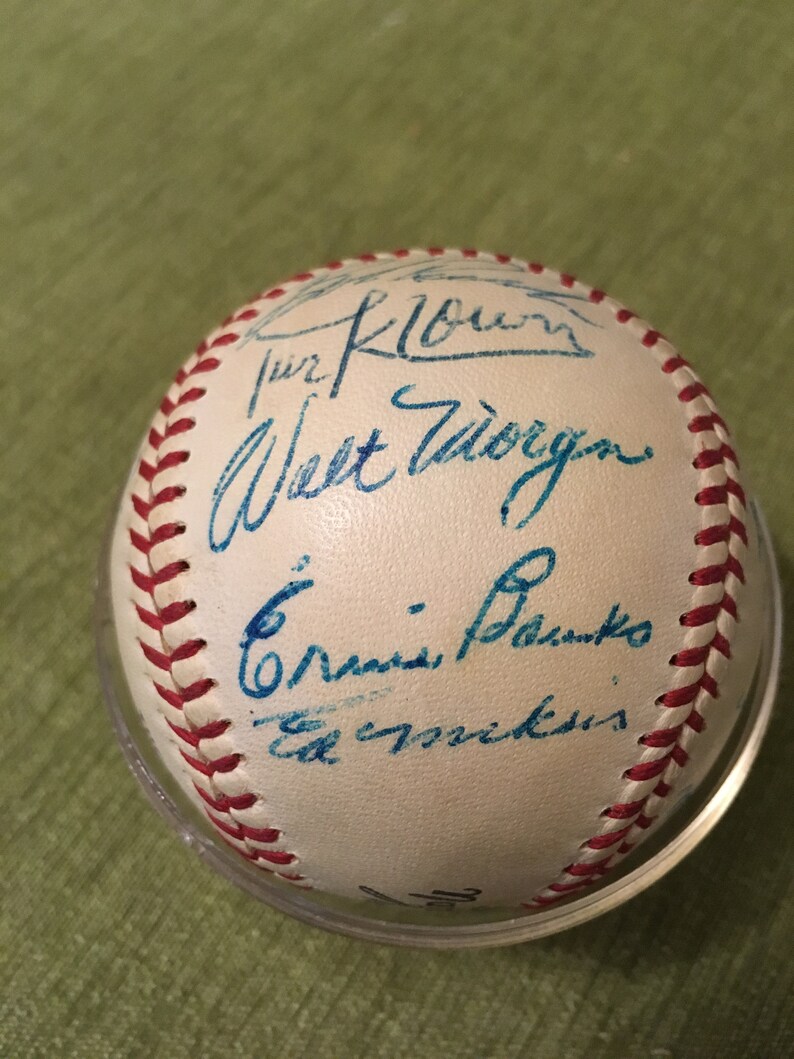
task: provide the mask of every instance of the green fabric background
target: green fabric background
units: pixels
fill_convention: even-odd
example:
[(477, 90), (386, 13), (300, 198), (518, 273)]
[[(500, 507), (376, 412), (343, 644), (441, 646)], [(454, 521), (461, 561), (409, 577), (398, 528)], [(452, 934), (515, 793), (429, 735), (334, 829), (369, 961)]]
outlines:
[(772, 525), (789, 594), (793, 580), (792, 422), (792, 8), (791, 0), (561, 3), (387, 0), (129, 2), (2, 0), (0, 82), (1, 358), (2, 668), (2, 884), (0, 1056), (7, 1057), (501, 1057), (782, 1057), (794, 1049), (791, 1013), (792, 850), (791, 667), (768, 742), (746, 787), (725, 821), (672, 876), (620, 910), (560, 937), (500, 951), (431, 954), (360, 944), (303, 927), (237, 892), (198, 863), (145, 802), (114, 744), (94, 671), (91, 618), (93, 568), (111, 503), (166, 381), (203, 333), (256, 289), (332, 257), (411, 244), (472, 245), (541, 260), (604, 287), (667, 333), (698, 366), (734, 426), (748, 475)]

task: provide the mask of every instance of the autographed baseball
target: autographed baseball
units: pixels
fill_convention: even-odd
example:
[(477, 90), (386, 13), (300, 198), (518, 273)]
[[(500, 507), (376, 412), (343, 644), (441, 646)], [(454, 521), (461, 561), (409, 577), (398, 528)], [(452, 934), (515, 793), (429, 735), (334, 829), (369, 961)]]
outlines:
[(165, 766), (221, 839), (258, 868), (295, 887), (412, 906), (539, 907), (602, 880), (702, 780), (731, 733), (753, 676), (760, 625), (757, 549), (731, 436), (704, 384), (665, 338), (608, 297), (567, 275), (498, 254), (432, 249), (367, 255), (301, 274), (257, 297), (205, 340), (175, 377), (135, 462), (116, 524), (111, 557), (112, 607), (124, 673), (132, 699)]

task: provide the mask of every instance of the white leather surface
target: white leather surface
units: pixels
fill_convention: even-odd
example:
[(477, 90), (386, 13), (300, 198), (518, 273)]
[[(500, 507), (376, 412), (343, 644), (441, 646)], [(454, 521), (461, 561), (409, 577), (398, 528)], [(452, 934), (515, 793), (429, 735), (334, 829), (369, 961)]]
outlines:
[[(355, 897), (363, 886), (410, 904), (435, 890), (476, 891), (479, 904), (518, 904), (546, 894), (568, 865), (620, 859), (619, 847), (640, 841), (646, 829), (600, 815), (607, 806), (646, 798), (645, 815), (662, 816), (681, 791), (697, 784), (730, 732), (755, 661), (757, 622), (736, 626), (727, 610), (700, 628), (682, 628), (680, 614), (719, 601), (727, 589), (741, 610), (753, 594), (754, 566), (745, 587), (735, 578), (696, 588), (690, 572), (744, 554), (740, 539), (698, 547), (695, 533), (743, 515), (741, 503), (697, 505), (698, 491), (726, 484), (725, 462), (697, 470), (692, 457), (729, 441), (721, 428), (693, 433), (687, 424), (714, 409), (707, 395), (678, 400), (694, 377), (689, 369), (660, 370), (676, 352), (662, 339), (648, 349), (640, 321), (618, 322), (613, 301), (588, 301), (589, 287), (564, 287), (556, 273), (450, 251), (441, 256), (380, 257), (282, 286), (285, 294), (253, 303), (257, 314), (214, 333), (240, 336), (215, 351), (221, 366), (171, 388), (172, 401), (199, 383), (206, 395), (154, 421), (158, 430), (188, 414), (196, 426), (161, 443), (153, 458), (188, 450), (190, 459), (158, 474), (151, 486), (134, 469), (128, 490), (145, 496), (182, 484), (186, 494), (141, 519), (126, 500), (121, 508), (112, 556), (114, 609), (127, 681), (159, 750), (192, 799), (196, 777), (164, 719), (174, 714), (151, 681), (170, 681), (177, 690), (209, 676), (217, 685), (184, 707), (184, 720), (193, 728), (221, 718), (232, 722), (225, 733), (195, 748), (202, 762), (240, 753), (238, 766), (203, 782), (217, 795), (256, 794), (255, 806), (229, 812), (230, 824), (279, 829), (277, 842), (231, 841), (245, 851), (289, 851), (290, 865), (259, 864), (314, 887)], [(642, 734), (684, 722), (693, 706), (660, 707), (656, 697), (699, 680), (704, 667), (671, 667), (676, 651), (710, 643), (717, 632), (734, 642), (734, 662), (711, 650), (706, 665), (721, 690), (717, 701), (701, 690), (694, 705), (709, 723), (704, 732), (682, 731), (680, 743), (691, 759), (641, 783), (622, 778), (629, 767), (670, 754), (670, 747), (638, 746)], [(143, 558), (129, 543), (129, 527), (145, 535), (176, 520), (185, 532), (150, 549), (149, 571), (186, 559), (191, 568), (156, 588), (157, 607), (189, 598), (196, 608), (160, 633), (141, 623), (133, 606), (153, 603), (130, 580), (129, 567)], [(651, 622), (650, 641), (634, 648), (623, 639), (514, 648), (510, 640), (521, 624), (542, 613), (542, 628), (595, 634), (616, 603), (632, 624)], [(577, 448), (610, 438), (625, 456), (653, 455), (631, 465), (602, 449), (563, 464), (544, 504), (520, 527), (551, 480), (552, 466), (524, 484), (503, 519), (502, 506), (521, 476), (550, 457), (539, 449), (567, 428), (583, 432)], [(444, 656), (437, 669), (413, 668), (324, 679), (318, 656), (292, 688), (287, 681), (311, 644), (326, 650), (330, 677), (354, 654), (361, 660)], [(526, 593), (521, 615), (490, 642), (481, 642), (488, 627), (506, 620), (519, 595), (503, 593), (486, 606), (493, 585), (520, 557), (544, 548), (523, 571), (542, 572), (553, 549), (554, 571)], [(250, 640), (241, 678), (246, 627), (264, 604), (292, 581), (314, 582), (274, 609), (284, 622), (269, 640)], [(167, 653), (196, 638), (207, 644), (166, 673), (143, 657), (140, 640)], [(490, 417), (467, 455), (422, 466), (458, 430), (462, 441)], [(511, 421), (526, 432), (537, 419), (547, 426), (525, 453), (494, 436)], [(261, 697), (276, 663), (265, 661), (257, 684), (255, 666), (270, 651), (284, 666), (280, 687)], [(604, 850), (580, 847), (593, 836), (629, 827), (624, 840)], [(493, 723), (499, 742), (455, 741), (454, 729), (476, 732)], [(551, 694), (555, 718), (517, 728)], [(302, 370), (269, 382), (276, 361)], [(335, 731), (319, 757), (306, 747)], [(665, 799), (650, 794), (662, 779), (674, 788)], [(377, 738), (362, 738), (391, 726), (411, 726)], [(249, 530), (237, 518), (248, 497)], [(626, 720), (594, 725), (621, 709)], [(357, 343), (340, 377), (342, 352)], [(538, 737), (571, 719), (570, 730)], [(305, 402), (302, 431), (290, 447)]]

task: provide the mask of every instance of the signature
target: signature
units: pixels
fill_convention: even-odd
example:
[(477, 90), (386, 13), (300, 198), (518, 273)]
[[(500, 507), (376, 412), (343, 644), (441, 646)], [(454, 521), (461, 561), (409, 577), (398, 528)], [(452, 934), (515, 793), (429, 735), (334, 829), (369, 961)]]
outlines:
[[(280, 342), (336, 331), (342, 335), (340, 358), (333, 376), (329, 397), (337, 397), (353, 355), (405, 361), (412, 364), (512, 356), (549, 356), (590, 358), (595, 355), (578, 337), (574, 324), (592, 328), (599, 327), (580, 310), (589, 303), (586, 296), (569, 291), (548, 291), (533, 285), (518, 266), (493, 266), (493, 274), (488, 276), (488, 266), (481, 261), (416, 263), (391, 261), (362, 273), (353, 272), (318, 276), (302, 285), (290, 298), (260, 317), (244, 336), (242, 346), (254, 341), (267, 345), (266, 361)], [(527, 304), (527, 310), (487, 309), (480, 303), (467, 304), (462, 297), (434, 298), (424, 291), (411, 296), (408, 314), (391, 315), (389, 292), (371, 285), (375, 279), (388, 277), (390, 281), (425, 286), (438, 282), (489, 284), (519, 294)], [(296, 310), (338, 292), (342, 287), (368, 287), (354, 310), (308, 327), (291, 327), (289, 318)], [(313, 381), (321, 381), (311, 373), (319, 367), (319, 358), (313, 365), (305, 359), (298, 369), (287, 362), (268, 377), (266, 367), (261, 368), (248, 406), (251, 417), (264, 379), (273, 381), (306, 371)], [(472, 349), (445, 349), (446, 342), (459, 333), (478, 339), (485, 335), (489, 348), (480, 348), (477, 340)], [(505, 347), (491, 338), (520, 332), (529, 338), (514, 346)], [(539, 307), (552, 306), (568, 319), (555, 323)]]
[[(326, 684), (335, 683), (347, 678), (358, 678), (374, 674), (382, 675), (394, 670), (435, 670), (442, 664), (443, 654), (432, 654), (427, 646), (423, 646), (416, 653), (406, 652), (396, 649), (383, 658), (361, 656), (357, 653), (350, 654), (344, 661), (332, 663), (329, 652), (318, 643), (309, 644), (285, 680), (285, 666), (279, 653), (273, 649), (257, 655), (254, 649), (276, 636), (286, 623), (287, 616), (283, 608), (284, 604), (312, 588), (315, 583), (313, 577), (291, 581), (267, 600), (246, 625), (240, 645), (241, 651), (238, 676), (240, 688), (249, 697), (259, 699), (269, 698), (284, 684), (288, 690), (295, 688), (311, 672), (317, 671), (320, 678)], [(424, 605), (415, 604), (408, 608), (408, 614), (420, 613)]]
[(339, 764), (345, 743), (374, 743), (392, 757), (410, 752), (424, 752), (440, 747), (457, 750), (466, 745), (492, 746), (506, 743), (531, 742), (570, 735), (575, 732), (585, 733), (607, 725), (615, 733), (628, 727), (625, 709), (617, 708), (599, 719), (594, 713), (582, 713), (578, 708), (560, 715), (552, 706), (556, 696), (548, 694), (516, 723), (506, 725), (496, 719), (481, 727), (469, 727), (463, 723), (437, 723), (421, 729), (406, 720), (389, 723), (368, 719), (352, 730), (330, 725), (325, 718), (341, 709), (337, 704), (279, 712), (254, 719), (251, 724), (257, 728), (274, 725), (277, 733), (267, 745), (267, 754), (278, 759), (289, 759), (305, 765), (314, 762), (330, 765)]
[(229, 547), (237, 531), (253, 533), (262, 527), (278, 501), (312, 501), (331, 489), (348, 487), (366, 495), (384, 489), (400, 477), (415, 478), (429, 472), (438, 473), (449, 464), (499, 463), (506, 459), (523, 466), (501, 500), (499, 515), (502, 525), (519, 531), (543, 509), (572, 466), (585, 459), (610, 460), (631, 468), (654, 457), (650, 445), (638, 453), (625, 453), (620, 443), (608, 437), (589, 438), (586, 428), (556, 427), (536, 418), (521, 423), (503, 420), (493, 405), (482, 398), (474, 414), (457, 398), (417, 399), (414, 384), (402, 386), (391, 395), (390, 406), (409, 420), (417, 419), (421, 436), (405, 465), (396, 466), (389, 458), (390, 446), (381, 427), (374, 426), (360, 436), (349, 434), (330, 444), (326, 454), (304, 450), (303, 442), (312, 403), (319, 397), (315, 391), (305, 396), (295, 421), (282, 431), (274, 416), (266, 418), (252, 429), (227, 462), (214, 487), (208, 528), (209, 546), (217, 553)]
[[(556, 568), (556, 553), (552, 547), (539, 547), (523, 555), (495, 579), (471, 625), (467, 629), (454, 660), (459, 662), (465, 659), (473, 643), (490, 644), (509, 636), (510, 646), (518, 650), (534, 646), (558, 647), (579, 644), (599, 647), (607, 640), (623, 640), (628, 647), (635, 649), (642, 648), (651, 640), (653, 624), (648, 619), (633, 623), (628, 612), (623, 612), (620, 603), (613, 604), (602, 623), (597, 628), (581, 631), (570, 628), (563, 631), (561, 626), (548, 621), (544, 613), (536, 613), (519, 625), (530, 591), (547, 580)], [(509, 605), (508, 613), (500, 619), (493, 620), (505, 600)]]
[[(272, 643), (288, 621), (286, 605), (301, 596), (305, 601), (315, 584), (314, 578), (307, 577), (290, 581), (269, 598), (256, 612), (245, 627), (240, 645), (238, 680), (241, 690), (247, 697), (265, 700), (281, 689), (293, 690), (311, 674), (326, 684), (397, 671), (434, 671), (445, 663), (446, 653), (432, 650), (426, 645), (408, 651), (400, 647), (387, 651), (382, 658), (360, 649), (333, 660), (329, 649), (317, 643), (308, 644), (295, 662), (286, 663)], [(461, 663), (476, 644), (488, 646), (506, 638), (511, 649), (523, 650), (534, 647), (559, 648), (578, 645), (598, 648), (607, 641), (621, 641), (630, 649), (641, 649), (651, 640), (652, 621), (634, 622), (618, 603), (612, 604), (602, 622), (596, 627), (580, 630), (565, 628), (539, 611), (523, 620), (525, 606), (532, 590), (552, 576), (557, 564), (556, 553), (552, 547), (541, 547), (526, 552), (495, 578), (471, 623), (466, 627), (457, 650), (452, 657), (455, 664)], [(414, 603), (407, 609), (411, 616), (424, 612), (425, 603)], [(298, 717), (300, 725), (306, 723), (303, 713), (291, 711), (286, 717)]]
[(449, 890), (434, 888), (429, 893), (411, 892), (407, 896), (416, 900), (410, 902), (385, 894), (369, 886), (360, 885), (359, 890), (368, 897), (381, 902), (407, 907), (414, 907), (439, 908), (451, 910), (457, 907), (475, 902), (482, 892), (479, 888), (467, 887), (462, 890)]

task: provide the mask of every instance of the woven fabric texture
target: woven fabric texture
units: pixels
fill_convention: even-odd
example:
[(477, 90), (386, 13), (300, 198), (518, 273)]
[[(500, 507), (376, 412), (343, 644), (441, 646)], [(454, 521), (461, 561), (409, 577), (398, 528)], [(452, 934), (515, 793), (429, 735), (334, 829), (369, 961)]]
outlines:
[(304, 927), (238, 893), (199, 863), (149, 807), (122, 761), (104, 710), (93, 658), (92, 595), (97, 552), (117, 491), (167, 379), (204, 333), (255, 290), (330, 258), (405, 245), (471, 245), (543, 261), (608, 290), (670, 336), (704, 376), (734, 429), (750, 483), (772, 525), (788, 595), (794, 594), (794, 500), (792, 496), (792, 105), (794, 7), (786, 0), (560, 4), (407, 0), (296, 0), (292, 4), (73, 0), (45, 5), (3, 0), (0, 78), (0, 212), (2, 227), (0, 422), (2, 787), (0, 1056), (23, 1057), (373, 1057), (419, 1059), (772, 1057), (792, 1054), (792, 869), (791, 666), (787, 669), (769, 739), (737, 804), (704, 843), (664, 881), (618, 911), (556, 938), (504, 950), (435, 954), (361, 944)]

